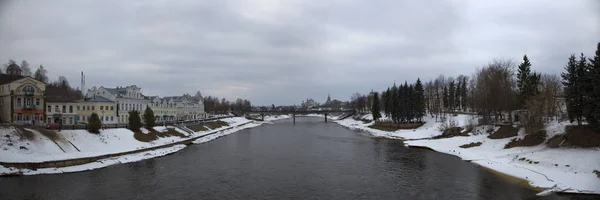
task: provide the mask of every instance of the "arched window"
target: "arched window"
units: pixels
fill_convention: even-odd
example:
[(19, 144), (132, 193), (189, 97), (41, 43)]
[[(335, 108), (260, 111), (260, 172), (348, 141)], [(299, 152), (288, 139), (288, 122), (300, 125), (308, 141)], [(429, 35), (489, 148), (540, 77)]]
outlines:
[(31, 86), (27, 85), (29, 86), (25, 86), (22, 91), (25, 93), (29, 93), (33, 94), (35, 91), (35, 89)]

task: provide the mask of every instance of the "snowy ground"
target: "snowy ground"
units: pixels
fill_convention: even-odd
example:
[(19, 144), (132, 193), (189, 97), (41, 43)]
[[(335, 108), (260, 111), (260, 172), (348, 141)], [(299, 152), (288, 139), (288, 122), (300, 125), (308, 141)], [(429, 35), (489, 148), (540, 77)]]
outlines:
[[(384, 131), (375, 129), (368, 127), (374, 124), (374, 122), (367, 123), (349, 118), (342, 120), (335, 121), (341, 125), (350, 128), (350, 129), (366, 131), (376, 137), (381, 137), (393, 139), (417, 139), (428, 138), (436, 136), (441, 134), (439, 128), (442, 123), (440, 122), (436, 122), (435, 118), (427, 116), (422, 120), (425, 121), (424, 125), (416, 129), (404, 130), (400, 130), (393, 132)], [(456, 122), (460, 126), (465, 126), (471, 118), (471, 115), (458, 115), (453, 117), (447, 116)], [(372, 114), (368, 114), (361, 117), (361, 119), (372, 120)]]
[[(0, 162), (39, 162), (77, 158), (90, 157), (124, 152), (153, 147), (159, 146), (185, 140), (190, 138), (199, 137), (226, 129), (233, 126), (237, 126), (251, 121), (241, 117), (221, 119), (230, 125), (216, 129), (199, 132), (191, 134), (173, 127), (168, 126), (166, 127), (160, 126), (153, 128), (157, 131), (161, 132), (169, 128), (173, 128), (187, 137), (181, 137), (174, 136), (161, 138), (150, 142), (143, 142), (136, 140), (133, 136), (133, 132), (127, 129), (111, 129), (101, 130), (101, 134), (93, 134), (89, 133), (85, 130), (64, 130), (58, 133), (64, 140), (55, 142), (35, 130), (28, 130), (34, 133), (36, 139), (32, 140), (21, 139), (13, 128), (0, 128)], [(269, 121), (285, 118), (283, 117), (272, 117)], [(149, 130), (143, 129), (142, 133), (147, 134)]]
[[(474, 132), (482, 134), (473, 134), (467, 137), (457, 137), (433, 140), (429, 139), (406, 141), (407, 146), (420, 147), (426, 147), (438, 152), (450, 154), (490, 169), (528, 181), (531, 186), (546, 189), (538, 195), (543, 195), (553, 192), (583, 193), (600, 194), (600, 179), (594, 174), (594, 170), (600, 171), (600, 148), (589, 149), (571, 148), (550, 149), (544, 144), (532, 147), (518, 147), (504, 150), (504, 145), (514, 138), (498, 139), (489, 139), (485, 129), (492, 128), (496, 129), (499, 127), (491, 127), (479, 126)], [(389, 132), (372, 129), (367, 127), (372, 124), (350, 119), (337, 121), (340, 125), (369, 132), (374, 136), (398, 139), (411, 139), (426, 138), (442, 134), (438, 129), (440, 123), (436, 123), (434, 119), (428, 118), (425, 126), (412, 130), (401, 130), (394, 132)], [(552, 122), (547, 127), (548, 138), (564, 132), (564, 128), (568, 123)], [(453, 117), (460, 126), (467, 124), (469, 117), (464, 115)], [(481, 146), (469, 148), (462, 148), (458, 146), (481, 141)], [(525, 136), (522, 129), (516, 137), (521, 138)]]
[(175, 146), (137, 153), (103, 159), (98, 161), (81, 165), (65, 167), (55, 168), (42, 168), (34, 170), (29, 169), (25, 169), (7, 168), (0, 165), (0, 174), (5, 173), (16, 173), (26, 175), (48, 174), (52, 174), (74, 172), (85, 171), (97, 169), (117, 164), (128, 163), (140, 161), (146, 159), (154, 158), (177, 152), (177, 151), (181, 150), (187, 146), (185, 145), (175, 145)]

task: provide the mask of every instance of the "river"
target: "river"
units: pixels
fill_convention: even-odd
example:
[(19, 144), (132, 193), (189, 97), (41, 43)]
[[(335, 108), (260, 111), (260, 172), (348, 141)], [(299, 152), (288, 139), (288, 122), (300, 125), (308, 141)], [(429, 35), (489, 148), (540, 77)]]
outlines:
[[(192, 145), (172, 155), (128, 164), (117, 165), (92, 171), (64, 174), (0, 178), (0, 199), (175, 199), (350, 199), (535, 199), (535, 192), (511, 183), (475, 165), (451, 156), (427, 150), (403, 147), (402, 141), (370, 138), (365, 132), (352, 131), (331, 122), (325, 123), (322, 118), (303, 117), (296, 119), (296, 125), (290, 120), (284, 120), (274, 123), (240, 131), (204, 144)], [(547, 199), (569, 199), (577, 197), (552, 195)]]

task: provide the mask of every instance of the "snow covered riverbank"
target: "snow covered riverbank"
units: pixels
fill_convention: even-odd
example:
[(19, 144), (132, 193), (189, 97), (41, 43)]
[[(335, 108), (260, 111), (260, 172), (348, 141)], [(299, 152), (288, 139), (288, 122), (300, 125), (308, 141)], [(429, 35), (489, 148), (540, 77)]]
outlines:
[[(218, 137), (244, 129), (262, 125), (286, 117), (270, 117), (264, 122), (256, 122), (240, 117), (221, 119), (230, 125), (210, 130), (201, 131), (190, 134), (175, 127), (154, 127), (156, 131), (161, 132), (169, 129), (176, 130), (180, 136), (164, 136), (150, 142), (143, 142), (136, 139), (133, 132), (127, 129), (112, 129), (102, 130), (100, 134), (91, 134), (84, 130), (64, 130), (59, 133), (61, 138), (52, 140), (34, 130), (29, 130), (35, 135), (35, 139), (31, 140), (18, 139), (18, 136), (10, 135), (16, 133), (14, 129), (9, 128), (1, 129), (2, 136), (9, 135), (11, 137), (5, 137), (0, 140), (0, 162), (7, 163), (36, 163), (52, 161), (75, 159), (82, 159), (114, 154), (126, 153), (127, 154), (99, 160), (95, 162), (74, 166), (55, 168), (47, 168), (34, 170), (0, 167), (0, 174), (22, 173), (26, 175), (83, 171), (107, 166), (120, 163), (132, 162), (166, 155), (181, 150), (186, 145), (178, 145), (162, 148), (162, 146), (193, 139), (209, 141)], [(149, 149), (148, 151), (134, 152), (144, 149)], [(145, 130), (143, 134), (149, 134)], [(125, 152), (133, 152), (129, 155)]]
[[(600, 173), (600, 148), (549, 148), (545, 143), (531, 147), (519, 147), (504, 149), (504, 147), (512, 138), (524, 138), (523, 130), (519, 132), (518, 136), (504, 139), (488, 139), (488, 134), (484, 129), (494, 127), (477, 127), (474, 134), (441, 139), (425, 139), (442, 134), (439, 130), (440, 123), (431, 118), (427, 118), (425, 125), (416, 129), (390, 132), (373, 129), (368, 126), (373, 124), (351, 119), (340, 120), (336, 123), (349, 128), (366, 131), (377, 137), (382, 137), (396, 139), (406, 139), (405, 144), (410, 147), (424, 147), (439, 152), (453, 155), (487, 168), (510, 176), (525, 180), (531, 186), (545, 191), (538, 195), (542, 195), (553, 192), (600, 194), (600, 177), (595, 172)], [(569, 124), (554, 122), (547, 127), (548, 138), (564, 132), (564, 127)], [(470, 117), (463, 115), (458, 115), (453, 119), (461, 126), (465, 126)], [(458, 146), (480, 142), (480, 146), (464, 148)]]

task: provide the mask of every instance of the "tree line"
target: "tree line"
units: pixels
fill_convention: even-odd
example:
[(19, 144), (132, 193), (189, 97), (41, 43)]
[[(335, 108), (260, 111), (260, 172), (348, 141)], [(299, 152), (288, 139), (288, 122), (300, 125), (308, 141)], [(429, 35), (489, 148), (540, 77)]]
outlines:
[(248, 112), (252, 110), (252, 105), (250, 101), (246, 99), (237, 98), (235, 102), (231, 102), (224, 98), (219, 99), (219, 97), (214, 96), (208, 96), (203, 98), (204, 107), (207, 113), (220, 114), (225, 114), (232, 111), (235, 112)]
[(575, 121), (580, 125), (585, 121), (587, 122), (598, 131), (600, 131), (600, 56), (600, 43), (598, 43), (595, 55), (591, 58), (587, 58), (582, 52), (580, 55), (578, 60), (574, 54), (569, 57), (568, 62), (565, 68), (566, 72), (562, 73), (562, 82), (565, 86), (564, 91), (566, 99), (567, 109), (568, 116), (571, 122)]
[[(568, 59), (565, 70), (561, 75), (539, 73), (533, 70), (531, 61), (525, 54), (518, 64), (510, 59), (495, 59), (477, 69), (472, 76), (460, 75), (455, 78), (442, 75), (421, 85), (419, 80), (414, 84), (405, 83), (398, 86), (396, 84), (384, 91), (379, 95), (374, 91), (365, 96), (358, 93), (352, 95), (351, 105), (359, 111), (363, 111), (368, 107), (375, 116), (380, 109), (395, 122), (399, 123), (420, 120), (425, 112), (438, 120), (443, 120), (448, 113), (466, 112), (476, 114), (482, 117), (482, 123), (487, 124), (502, 122), (512, 123), (518, 121), (524, 125), (528, 134), (544, 128), (544, 122), (564, 116), (580, 124), (587, 122), (593, 127), (600, 131), (600, 42), (598, 44), (595, 54), (591, 59), (582, 54), (578, 58), (573, 54)], [(561, 107), (563, 98), (565, 99), (566, 109)]]

